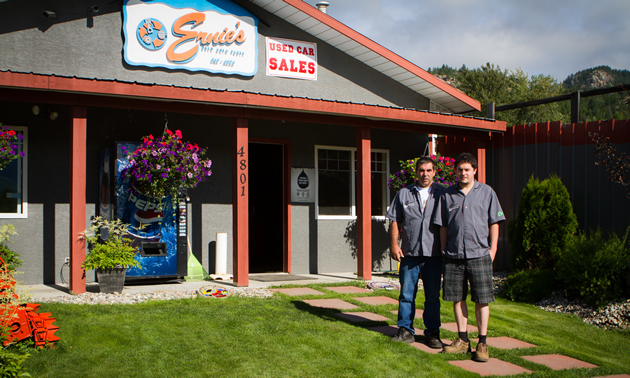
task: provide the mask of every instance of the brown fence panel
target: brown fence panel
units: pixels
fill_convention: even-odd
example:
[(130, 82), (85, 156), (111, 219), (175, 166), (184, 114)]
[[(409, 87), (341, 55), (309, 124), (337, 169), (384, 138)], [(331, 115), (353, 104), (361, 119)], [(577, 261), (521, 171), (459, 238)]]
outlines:
[[(507, 236), (507, 224), (516, 218), (522, 190), (532, 176), (542, 181), (554, 174), (558, 175), (568, 189), (576, 216), (581, 230), (591, 230), (599, 227), (605, 231), (614, 231), (621, 237), (630, 225), (630, 202), (621, 186), (610, 181), (604, 167), (595, 165), (594, 144), (588, 136), (588, 132), (597, 133), (609, 137), (619, 153), (630, 154), (630, 120), (619, 121), (611, 120), (594, 122), (563, 125), (559, 121), (509, 127), (504, 134), (492, 134), (486, 150), (486, 183), (493, 187), (501, 202), (507, 220), (501, 228), (500, 243), (499, 248), (501, 252), (495, 262), (495, 270), (511, 270), (511, 249)], [(450, 137), (440, 137), (438, 141), (438, 152), (454, 157), (461, 152), (474, 152), (478, 142), (466, 138)]]

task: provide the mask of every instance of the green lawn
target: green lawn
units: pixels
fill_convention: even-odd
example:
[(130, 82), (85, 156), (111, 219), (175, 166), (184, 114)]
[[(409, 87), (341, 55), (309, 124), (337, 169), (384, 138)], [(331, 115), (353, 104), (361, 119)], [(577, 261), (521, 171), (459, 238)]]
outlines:
[[(62, 338), (55, 349), (36, 352), (24, 364), (34, 377), (98, 377), (109, 376), (186, 377), (222, 376), (241, 377), (391, 377), (404, 376), (456, 377), (478, 376), (450, 365), (449, 360), (470, 359), (470, 355), (435, 355), (426, 353), (406, 344), (391, 342), (388, 337), (364, 328), (369, 326), (396, 325), (396, 316), (389, 311), (398, 309), (396, 305), (372, 306), (351, 299), (358, 296), (385, 295), (397, 299), (398, 291), (379, 291), (373, 294), (339, 294), (323, 289), (323, 285), (308, 285), (313, 288), (325, 292), (325, 296), (290, 297), (280, 294), (268, 299), (251, 298), (199, 299), (153, 302), (131, 305), (79, 305), (43, 304), (39, 312), (52, 312), (60, 329), (56, 334)], [(490, 348), (491, 355), (532, 370), (537, 376), (562, 377), (590, 377), (630, 372), (630, 334), (611, 331), (605, 331), (584, 323), (576, 317), (542, 311), (533, 306), (499, 299), (491, 305), (491, 314), (489, 336), (509, 336), (537, 345), (534, 349), (502, 350)], [(352, 311), (371, 311), (391, 318), (386, 322), (349, 323), (334, 315), (338, 311), (309, 307), (301, 299), (340, 298), (361, 307)], [(524, 360), (519, 356), (558, 353), (598, 365), (598, 369), (584, 369), (558, 372)], [(442, 303), (442, 319), (444, 323), (454, 321), (450, 303)], [(455, 338), (454, 332), (442, 331), (442, 338)], [(421, 309), (423, 298), (419, 292), (418, 304)], [(422, 320), (414, 325), (422, 329)]]

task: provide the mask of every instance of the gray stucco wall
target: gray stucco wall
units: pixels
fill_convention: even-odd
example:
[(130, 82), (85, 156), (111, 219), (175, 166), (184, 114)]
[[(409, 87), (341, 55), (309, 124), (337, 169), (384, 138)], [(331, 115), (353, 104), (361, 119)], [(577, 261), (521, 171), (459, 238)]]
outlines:
[[(392, 80), (353, 58), (296, 27), (253, 5), (259, 15), (271, 24), (270, 28), (259, 22), (258, 55), (258, 73), (253, 77), (232, 76), (131, 66), (123, 61), (122, 2), (93, 1), (88, 4), (100, 6), (101, 12), (93, 18), (87, 15), (85, 2), (77, 0), (53, 0), (48, 1), (20, 1), (0, 2), (0, 70), (10, 70), (16, 72), (31, 72), (40, 74), (155, 84), (249, 92), (348, 101), (359, 103), (429, 109), (428, 99)], [(317, 81), (287, 79), (267, 76), (265, 70), (265, 40), (266, 36), (292, 39), (317, 43), (319, 68)], [(41, 16), (43, 10), (56, 10), (57, 19), (46, 19)]]

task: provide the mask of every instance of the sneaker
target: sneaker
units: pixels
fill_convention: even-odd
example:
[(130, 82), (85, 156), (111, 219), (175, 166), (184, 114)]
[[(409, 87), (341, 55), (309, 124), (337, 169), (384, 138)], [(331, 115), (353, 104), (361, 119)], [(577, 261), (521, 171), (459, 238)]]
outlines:
[(489, 359), (488, 345), (484, 343), (478, 343), (476, 348), (476, 352), (473, 355), (473, 360), (479, 362), (487, 362)]
[(443, 345), (441, 340), (439, 336), (439, 330), (435, 331), (430, 334), (426, 335), (425, 338), (424, 342), (429, 348), (436, 349), (442, 349)]
[(457, 338), (452, 344), (443, 348), (443, 352), (446, 353), (471, 353), (470, 342), (464, 342), (461, 338)]
[(416, 340), (414, 336), (411, 332), (406, 329), (402, 327), (400, 327), (397, 334), (390, 339), (393, 341), (399, 341), (407, 343), (412, 343)]

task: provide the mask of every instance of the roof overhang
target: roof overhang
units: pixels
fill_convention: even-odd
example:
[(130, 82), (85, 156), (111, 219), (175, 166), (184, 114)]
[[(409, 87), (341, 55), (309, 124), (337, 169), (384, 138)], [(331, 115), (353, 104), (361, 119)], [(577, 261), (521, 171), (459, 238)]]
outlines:
[(241, 91), (211, 90), (88, 79), (0, 71), (0, 99), (7, 101), (39, 101), (81, 106), (134, 108), (131, 104), (135, 102), (137, 109), (161, 109), (175, 112), (209, 114), (236, 117), (289, 120), (311, 123), (326, 123), (353, 126), (396, 129), (444, 135), (465, 135), (487, 137), (488, 132), (505, 132), (506, 122), (482, 118), (404, 108), (382, 106), (260, 94)]
[[(480, 103), (438, 78), (391, 51), (301, 0), (251, 0), (252, 3), (301, 29), (319, 39), (329, 44), (369, 66), (454, 113), (464, 113), (481, 110)], [(234, 1), (242, 5), (244, 1)]]

